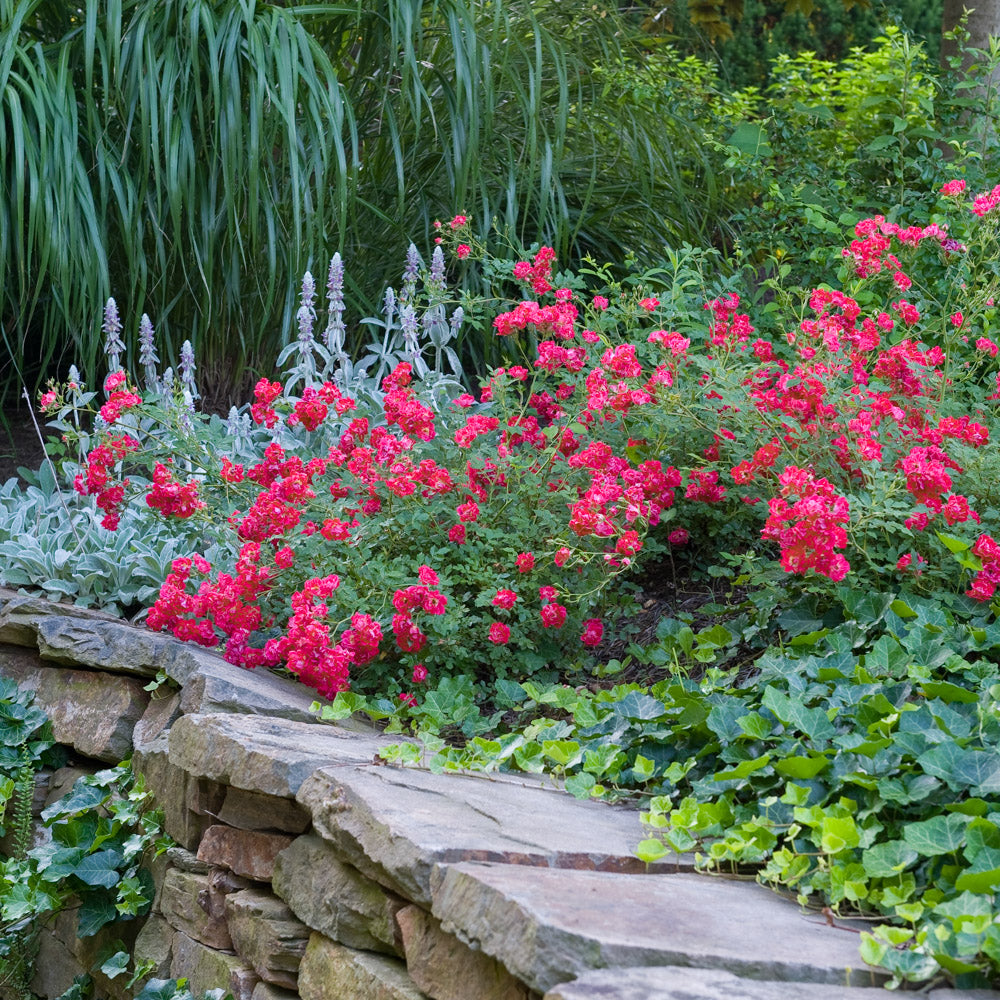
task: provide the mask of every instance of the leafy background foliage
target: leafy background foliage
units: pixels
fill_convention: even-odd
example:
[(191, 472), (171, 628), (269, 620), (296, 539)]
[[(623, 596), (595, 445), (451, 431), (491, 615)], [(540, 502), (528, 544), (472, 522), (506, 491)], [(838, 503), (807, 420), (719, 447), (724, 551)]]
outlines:
[[(637, 35), (609, 4), (572, 9), (556, 1), (473, 4), (451, 0), (393, 0), (288, 6), (197, 0), (125, 0), (80, 8), (44, 0), (4, 0), (0, 5), (0, 102), (3, 106), (0, 185), (0, 319), (18, 382), (69, 359), (93, 376), (101, 340), (96, 318), (107, 296), (116, 295), (124, 316), (154, 315), (174, 346), (190, 338), (218, 395), (231, 394), (243, 370), (271, 363), (295, 314), (294, 280), (322, 254), (340, 250), (370, 289), (392, 282), (384, 248), (426, 238), (435, 217), (463, 207), (486, 232), (494, 219), (517, 240), (545, 239), (565, 257), (589, 251), (609, 260), (703, 234), (714, 196), (710, 175), (682, 175), (660, 112), (607, 95), (593, 67), (636, 60)], [(376, 306), (354, 285), (354, 312), (368, 315)]]

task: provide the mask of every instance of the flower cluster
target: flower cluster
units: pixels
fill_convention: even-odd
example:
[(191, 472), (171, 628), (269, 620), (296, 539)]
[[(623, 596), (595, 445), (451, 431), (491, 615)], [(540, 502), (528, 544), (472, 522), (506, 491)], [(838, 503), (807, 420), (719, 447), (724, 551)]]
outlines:
[(811, 470), (788, 466), (778, 477), (782, 493), (769, 501), (769, 516), (762, 532), (762, 537), (778, 542), (781, 549), (781, 565), (787, 572), (800, 573), (810, 570), (836, 581), (842, 580), (850, 569), (847, 559), (835, 550), (847, 547), (847, 533), (844, 527), (850, 520), (850, 504), (846, 497), (839, 495), (828, 480), (816, 477)]
[(109, 435), (89, 453), (84, 470), (75, 476), (73, 485), (77, 493), (86, 496), (95, 496), (97, 508), (105, 513), (100, 524), (108, 530), (116, 530), (120, 520), (120, 511), (130, 480), (126, 478), (119, 482), (114, 477), (113, 469), (125, 457), (139, 448), (139, 442), (132, 436), (125, 434), (116, 436)]
[(148, 506), (160, 512), (163, 516), (184, 519), (192, 517), (196, 510), (205, 508), (206, 504), (197, 497), (197, 483), (193, 481), (183, 484), (174, 479), (169, 469), (161, 463), (156, 463), (153, 476), (153, 484), (146, 496), (146, 502)]
[[(938, 271), (950, 265), (944, 225), (904, 227), (877, 217), (860, 222), (843, 256), (852, 277), (845, 289), (814, 288), (794, 323), (757, 333), (734, 293), (715, 297), (693, 316), (670, 319), (678, 330), (653, 329), (662, 307), (647, 285), (638, 293), (585, 294), (576, 278), (555, 289), (550, 247), (514, 265), (513, 276), (535, 295), (479, 318), (506, 339), (525, 331), (538, 348), (495, 370), (479, 388), (448, 400), (428, 390), (409, 363), (399, 364), (383, 381), (382, 392), (350, 398), (329, 382), (306, 379), (297, 398), (278, 381), (259, 380), (250, 409), (253, 450), (207, 456), (192, 465), (199, 477), (181, 483), (166, 460), (152, 466), (146, 504), (166, 516), (186, 519), (198, 511), (230, 527), (236, 567), (178, 560), (149, 618), (150, 625), (207, 644), (224, 641), (228, 659), (244, 666), (283, 666), (323, 694), (336, 693), (353, 683), (388, 684), (409, 704), (416, 696), (406, 687), (450, 670), (511, 671), (513, 663), (543, 664), (566, 654), (567, 640), (591, 650), (604, 640), (602, 599), (613, 579), (655, 551), (714, 543), (723, 532), (758, 533), (786, 573), (839, 583), (851, 572), (895, 573), (902, 584), (919, 588), (947, 575), (934, 523), (964, 536), (989, 508), (988, 442), (993, 395), (960, 395), (983, 382), (1000, 385), (982, 308), (965, 299), (938, 318), (921, 288), (923, 260)], [(138, 446), (126, 436), (101, 442), (78, 479), (80, 492), (97, 496), (109, 527), (125, 492), (110, 470)], [(972, 552), (982, 563), (968, 594), (990, 600), (1000, 576), (993, 538), (981, 534)], [(119, 375), (107, 383), (111, 417), (139, 407)], [(450, 227), (456, 239), (468, 220), (456, 216)], [(524, 347), (505, 339), (501, 346), (513, 355)]]

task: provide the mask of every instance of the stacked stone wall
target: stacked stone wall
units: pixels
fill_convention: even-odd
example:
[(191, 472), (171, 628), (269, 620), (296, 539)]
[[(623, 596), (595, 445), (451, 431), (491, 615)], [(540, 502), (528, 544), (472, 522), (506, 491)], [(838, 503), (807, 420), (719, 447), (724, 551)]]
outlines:
[[(222, 987), (237, 1000), (702, 1000), (723, 996), (751, 1000), (881, 1000), (884, 976), (859, 959), (857, 926), (834, 927), (754, 883), (693, 874), (690, 857), (647, 869), (633, 854), (643, 833), (635, 810), (575, 800), (546, 781), (504, 776), (444, 775), (383, 765), (377, 751), (391, 740), (363, 724), (322, 724), (311, 709), (312, 693), (275, 675), (238, 670), (213, 654), (110, 618), (33, 598), (0, 593), (0, 672), (33, 690), (71, 756), (69, 767), (38, 777), (37, 809), (66, 791), (78, 774), (130, 756), (156, 796), (175, 846), (155, 863), (156, 898), (149, 916), (113, 929), (161, 977), (186, 978), (193, 993)], [(60, 914), (43, 932), (34, 988), (44, 998), (57, 997), (79, 973), (90, 972), (106, 937), (78, 939), (72, 910)], [(98, 994), (122, 1000), (114, 984), (97, 976)], [(999, 996), (934, 990), (931, 998)], [(161, 672), (171, 683), (151, 692), (144, 687)]]

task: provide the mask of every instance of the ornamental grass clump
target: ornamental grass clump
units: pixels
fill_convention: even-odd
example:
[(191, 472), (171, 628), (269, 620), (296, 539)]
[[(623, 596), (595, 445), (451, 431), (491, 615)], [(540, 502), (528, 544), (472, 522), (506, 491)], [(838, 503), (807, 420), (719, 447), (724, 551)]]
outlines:
[[(616, 581), (650, 554), (685, 544), (717, 564), (726, 548), (764, 571), (746, 582), (790, 596), (804, 589), (833, 607), (839, 587), (886, 587), (991, 600), (996, 584), (996, 465), (986, 449), (1000, 387), (990, 335), (995, 318), (997, 222), (989, 195), (978, 198), (969, 212), (953, 184), (943, 192), (937, 220), (907, 227), (876, 217), (861, 221), (834, 267), (840, 281), (780, 302), (757, 330), (734, 292), (718, 295), (697, 312), (658, 274), (589, 290), (582, 276), (556, 271), (552, 248), (541, 247), (512, 264), (489, 258), (461, 215), (439, 230), (441, 243), (416, 295), (417, 262), (406, 273), (400, 297), (387, 294), (383, 341), (364, 362), (383, 371), (377, 386), (338, 367), (342, 262), (332, 261), (326, 343), (313, 340), (315, 284), (307, 276), (299, 309), (299, 338), (284, 354), (298, 363), (282, 381), (261, 378), (248, 411), (253, 428), (222, 448), (189, 432), (180, 443), (162, 432), (164, 412), (188, 414), (193, 393), (185, 372), (174, 402), (162, 385), (143, 400), (121, 370), (110, 373), (96, 439), (75, 479), (77, 492), (94, 496), (109, 530), (132, 498), (166, 519), (196, 525), (218, 553), (211, 561), (195, 550), (175, 562), (147, 618), (149, 625), (224, 651), (228, 660), (246, 667), (282, 667), (328, 697), (347, 689), (390, 692), (411, 703), (427, 676), (523, 677), (597, 646), (623, 595)], [(492, 275), (494, 297), (462, 301), (466, 321), (492, 325), (508, 358), (473, 392), (463, 391), (425, 361), (446, 330), (443, 246)], [(45, 398), (63, 433), (71, 429), (67, 391), (53, 388)], [(128, 493), (130, 467), (152, 472), (139, 497)]]

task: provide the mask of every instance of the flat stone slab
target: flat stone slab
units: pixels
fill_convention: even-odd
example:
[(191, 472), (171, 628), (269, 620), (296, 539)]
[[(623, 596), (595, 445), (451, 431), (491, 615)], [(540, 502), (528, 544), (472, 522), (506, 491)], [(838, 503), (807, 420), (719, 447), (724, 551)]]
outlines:
[(211, 826), (205, 831), (198, 848), (197, 858), (210, 864), (226, 868), (238, 875), (258, 881), (271, 882), (276, 856), (291, 844), (292, 838), (285, 835), (235, 829), (220, 824)]
[(172, 959), (170, 973), (173, 978), (186, 977), (188, 989), (198, 998), (208, 990), (222, 988), (232, 995), (233, 1000), (250, 1000), (255, 987), (260, 981), (255, 972), (238, 956), (211, 949), (175, 930), (172, 946)]
[(437, 869), (433, 881), (433, 914), (441, 920), (443, 929), (501, 961), (515, 976), (542, 993), (596, 968), (677, 965), (726, 970), (748, 979), (876, 987), (888, 977), (866, 967), (860, 956), (858, 934), (833, 927), (756, 883), (691, 874), (639, 875), (535, 868), (513, 865), (463, 863)]
[[(889, 995), (882, 987), (855, 987), (744, 979), (723, 970), (669, 966), (663, 967), (602, 969), (585, 973), (572, 982), (556, 986), (544, 994), (543, 1000), (696, 1000), (885, 1000)], [(939, 995), (940, 991), (933, 991), (926, 1000), (943, 1000)], [(968, 1000), (976, 1000), (975, 996), (961, 993)]]
[(110, 672), (133, 674), (148, 677), (156, 676), (158, 662), (163, 656), (167, 644), (177, 641), (142, 628), (120, 621), (65, 615), (50, 615), (38, 619), (35, 626), (37, 630), (36, 639), (40, 657), (53, 663), (85, 666)]
[(319, 698), (316, 692), (291, 679), (278, 676), (266, 670), (248, 670), (229, 663), (217, 656), (195, 649), (195, 668), (189, 671), (190, 662), (185, 658), (173, 659), (172, 664), (183, 664), (184, 680), (172, 673), (170, 664), (164, 668), (167, 675), (182, 685), (181, 710), (186, 714), (229, 713), (278, 717), (315, 724), (319, 716), (310, 708)]
[[(318, 770), (303, 783), (296, 798), (312, 812), (314, 830), (334, 846), (342, 858), (370, 877), (413, 901), (429, 904), (431, 873), (436, 865), (471, 860), (535, 866), (606, 871), (646, 871), (646, 865), (635, 857), (634, 850), (644, 835), (636, 812), (596, 802), (581, 801), (539, 783), (498, 776), (493, 779), (382, 766), (326, 768)], [(660, 863), (659, 870), (675, 870), (673, 860)]]
[(390, 741), (360, 734), (334, 725), (255, 716), (220, 713), (201, 715), (184, 715), (172, 725), (169, 737), (169, 762), (190, 774), (243, 790), (287, 798), (294, 797), (302, 784), (316, 769), (328, 765), (354, 765), (372, 760), (380, 747)]
[(302, 922), (335, 942), (357, 949), (402, 955), (401, 943), (397, 941), (396, 916), (406, 903), (338, 858), (332, 846), (314, 834), (297, 838), (276, 857), (272, 877), (273, 891), (289, 905)]
[(21, 594), (6, 588), (0, 588), (0, 642), (37, 648), (38, 622), (50, 616), (72, 616), (74, 620), (82, 619), (121, 623), (120, 619), (109, 613), (91, 609), (86, 609), (62, 602), (53, 601), (34, 595)]
[(182, 710), (187, 714), (217, 712), (267, 715), (309, 721), (316, 718), (309, 708), (318, 697), (295, 681), (264, 671), (249, 671), (228, 663), (218, 654), (203, 648), (90, 609), (82, 609), (0, 589), (0, 643), (38, 648), (40, 659), (54, 664), (88, 668), (153, 678), (160, 670), (183, 689)]

